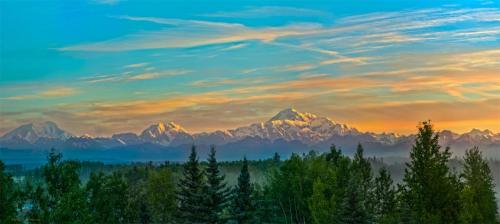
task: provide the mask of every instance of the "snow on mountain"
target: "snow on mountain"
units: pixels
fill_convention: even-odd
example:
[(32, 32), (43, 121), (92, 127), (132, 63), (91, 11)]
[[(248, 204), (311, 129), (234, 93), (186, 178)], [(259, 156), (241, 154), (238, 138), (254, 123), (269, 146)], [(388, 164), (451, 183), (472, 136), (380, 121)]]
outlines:
[(178, 125), (173, 122), (164, 123), (160, 122), (152, 125), (146, 129), (141, 133), (140, 138), (147, 142), (155, 143), (162, 145), (170, 145), (175, 142), (179, 144), (184, 141), (192, 140), (192, 136), (185, 130), (179, 125)]
[(30, 143), (35, 143), (38, 139), (43, 138), (51, 139), (66, 140), (73, 135), (59, 128), (55, 123), (50, 121), (45, 122), (41, 122), (26, 124), (19, 127), (6, 134), (0, 138), (1, 141), (18, 140), (22, 140), (26, 141)]
[(145, 142), (144, 141), (144, 140), (140, 138), (137, 134), (128, 132), (130, 133), (121, 133), (112, 135), (112, 137), (111, 138), (116, 140), (122, 144), (125, 145), (137, 145)]
[(490, 144), (496, 142), (500, 142), (500, 134), (495, 134), (491, 131), (487, 129), (486, 130), (472, 129), (472, 130), (459, 136), (456, 140), (457, 142), (464, 143), (473, 144), (488, 143)]
[(325, 117), (319, 117), (313, 114), (299, 112), (294, 109), (290, 108), (282, 111), (266, 122), (257, 123), (227, 131), (236, 139), (232, 140), (239, 140), (248, 137), (259, 137), (265, 139), (275, 140), (280, 139), (291, 141), (297, 140), (304, 143), (309, 144), (325, 140), (335, 135), (339, 135), (341, 136), (350, 134), (355, 135), (360, 134), (357, 130), (344, 124), (339, 124)]
[[(285, 145), (305, 146), (315, 148), (328, 148), (332, 143), (340, 146), (354, 148), (359, 142), (373, 149), (385, 150), (390, 149), (392, 153), (402, 149), (409, 150), (416, 135), (400, 135), (393, 133), (381, 133), (361, 132), (356, 129), (345, 124), (338, 123), (326, 117), (319, 116), (309, 113), (300, 112), (290, 108), (281, 111), (267, 121), (248, 125), (233, 129), (191, 134), (179, 125), (173, 122), (159, 122), (148, 127), (138, 135), (134, 133), (126, 133), (114, 134), (111, 138), (99, 137), (94, 137), (87, 135), (76, 137), (58, 128), (54, 122), (45, 122), (22, 125), (0, 138), (0, 147), (13, 148), (41, 148), (46, 149), (52, 147), (74, 149), (104, 149), (127, 146), (156, 145), (172, 147), (191, 144), (204, 145), (214, 144), (220, 146), (229, 145), (234, 148), (239, 146), (249, 148), (252, 144), (257, 150), (265, 146), (269, 148), (272, 144)], [(472, 129), (469, 133), (459, 134), (447, 130), (439, 131), (439, 141), (441, 145), (462, 151), (476, 145), (485, 148), (499, 147), (500, 143), (500, 135), (487, 130)]]

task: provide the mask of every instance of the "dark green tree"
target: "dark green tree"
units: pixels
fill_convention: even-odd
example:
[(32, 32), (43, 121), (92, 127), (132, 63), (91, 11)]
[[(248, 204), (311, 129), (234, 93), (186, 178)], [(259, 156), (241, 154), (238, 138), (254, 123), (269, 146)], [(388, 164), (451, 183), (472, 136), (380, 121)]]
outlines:
[(464, 209), (462, 213), (462, 218), (465, 223), (482, 223), (486, 224), (491, 223), (496, 223), (497, 205), (495, 196), (493, 178), (492, 178), (490, 169), (487, 162), (482, 158), (482, 154), (476, 146), (468, 151), (467, 149), (464, 159), (464, 170), (462, 176), (464, 180), (465, 184), (462, 194)]
[(397, 206), (396, 190), (393, 185), (393, 182), (390, 175), (385, 167), (384, 167), (379, 170), (379, 175), (375, 178), (374, 183), (374, 213), (375, 223), (385, 224), (398, 223)]
[(127, 195), (128, 187), (121, 174), (116, 173), (106, 176), (102, 173), (97, 173), (99, 174), (92, 173), (89, 180), (86, 185), (87, 196), (89, 200), (90, 209), (95, 223), (126, 223), (126, 211), (128, 200)]
[(232, 218), (236, 223), (241, 224), (250, 223), (254, 223), (255, 204), (254, 204), (252, 196), (253, 189), (250, 180), (250, 176), (248, 168), (248, 162), (245, 156), (243, 162), (240, 174), (238, 178), (238, 184), (234, 187), (233, 200), (231, 211)]
[(423, 122), (419, 129), (415, 142), (410, 153), (411, 162), (406, 164), (404, 179), (404, 190), (403, 188), (404, 199), (409, 207), (413, 220), (417, 223), (458, 223), (461, 210), (460, 193), (460, 185), (456, 176), (450, 173), (447, 165), (451, 154), (448, 147), (441, 152), (441, 147), (438, 143), (438, 134), (434, 133), (433, 126), (428, 122)]
[(26, 198), (26, 202), (32, 205), (31, 209), (27, 213), (26, 217), (30, 222), (35, 223), (50, 223), (50, 214), (48, 206), (48, 196), (45, 189), (40, 185), (38, 185), (35, 187), (29, 183), (28, 183), (25, 190)]
[(351, 171), (356, 178), (357, 176), (356, 182), (357, 181), (361, 188), (361, 195), (360, 197), (368, 215), (371, 219), (373, 212), (374, 207), (373, 194), (373, 177), (370, 163), (364, 156), (364, 150), (361, 144), (358, 144), (357, 149), (352, 162), (352, 166)]
[(253, 196), (255, 203), (256, 210), (255, 215), (256, 221), (255, 223), (269, 224), (274, 223), (281, 223), (281, 218), (277, 215), (280, 214), (279, 208), (274, 201), (272, 196), (272, 192), (270, 187), (266, 185), (263, 186), (259, 185), (254, 185)]
[(201, 168), (198, 160), (195, 146), (193, 146), (190, 153), (189, 159), (184, 165), (183, 176), (179, 182), (177, 196), (179, 206), (178, 211), (179, 218), (179, 222), (186, 223), (202, 223), (206, 222), (207, 214), (204, 204), (204, 195), (203, 195), (205, 183), (204, 174)]
[(353, 173), (349, 181), (341, 206), (339, 223), (346, 224), (358, 224), (371, 223), (369, 215), (365, 206), (365, 201), (362, 183), (358, 181), (363, 177), (358, 173)]
[(280, 155), (276, 152), (275, 152), (273, 156), (273, 161), (277, 164), (279, 164), (281, 161)]
[(226, 187), (225, 176), (221, 174), (218, 165), (216, 158), (216, 151), (215, 146), (211, 146), (208, 160), (208, 164), (205, 170), (205, 172), (207, 179), (206, 186), (204, 190), (205, 206), (208, 212), (208, 216), (206, 222), (212, 224), (218, 223), (222, 223), (221, 217), (221, 213), (225, 206), (228, 199), (229, 193), (230, 193)]
[(151, 174), (148, 179), (147, 190), (147, 197), (152, 211), (154, 223), (172, 223), (176, 210), (176, 203), (175, 186), (172, 177), (172, 173), (169, 168), (164, 167), (159, 170)]
[(16, 209), (17, 205), (17, 196), (18, 194), (14, 183), (12, 178), (10, 174), (5, 173), (5, 168), (4, 163), (0, 160), (0, 219), (1, 223), (18, 223), (17, 218), (17, 213)]
[[(49, 217), (50, 223), (90, 223), (92, 222), (88, 203), (86, 199), (85, 191), (80, 186), (80, 181), (78, 171), (80, 164), (73, 161), (62, 161), (62, 155), (54, 150), (51, 150), (48, 157), (48, 163), (42, 168), (45, 184), (47, 188), (46, 200), (41, 198), (46, 196), (43, 193), (39, 192), (40, 196), (39, 201), (48, 204), (46, 205), (39, 205), (39, 207), (46, 207)], [(41, 217), (47, 217), (47, 214), (41, 214)]]

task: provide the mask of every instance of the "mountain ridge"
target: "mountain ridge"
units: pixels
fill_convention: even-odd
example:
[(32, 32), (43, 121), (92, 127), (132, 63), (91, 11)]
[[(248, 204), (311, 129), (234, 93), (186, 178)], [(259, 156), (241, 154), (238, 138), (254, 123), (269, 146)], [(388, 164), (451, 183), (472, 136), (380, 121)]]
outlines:
[[(173, 147), (185, 145), (231, 145), (237, 148), (239, 144), (244, 144), (248, 148), (249, 138), (255, 144), (254, 148), (259, 148), (259, 141), (271, 147), (274, 141), (294, 142), (299, 142), (311, 149), (324, 149), (334, 144), (344, 147), (354, 147), (358, 142), (382, 150), (386, 148), (403, 148), (408, 149), (415, 135), (400, 135), (396, 133), (386, 133), (362, 132), (345, 124), (338, 123), (327, 117), (323, 117), (308, 113), (302, 113), (290, 107), (279, 112), (269, 120), (227, 130), (219, 130), (211, 132), (190, 133), (181, 126), (171, 121), (164, 121), (153, 124), (146, 128), (139, 134), (128, 132), (114, 134), (110, 137), (75, 136), (60, 128), (53, 122), (48, 121), (31, 124), (24, 124), (0, 137), (0, 147), (12, 149), (21, 148), (44, 148), (53, 147), (65, 149), (93, 149), (100, 148), (105, 149), (146, 144), (150, 144), (165, 147)], [(460, 152), (475, 145), (485, 148), (500, 146), (500, 133), (494, 133), (489, 130), (473, 129), (469, 132), (460, 134), (447, 130), (440, 131), (440, 143), (446, 146), (452, 146)]]

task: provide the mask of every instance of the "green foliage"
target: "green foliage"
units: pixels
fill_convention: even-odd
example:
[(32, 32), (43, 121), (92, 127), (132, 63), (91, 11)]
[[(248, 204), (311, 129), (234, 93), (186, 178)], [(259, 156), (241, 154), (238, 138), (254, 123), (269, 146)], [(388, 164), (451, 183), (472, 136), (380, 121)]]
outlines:
[(288, 223), (292, 222), (299, 223), (308, 222), (310, 221), (309, 208), (307, 203), (307, 199), (312, 193), (312, 188), (308, 187), (312, 185), (312, 181), (307, 174), (307, 169), (306, 164), (301, 157), (294, 153), (289, 160), (284, 161), (279, 170), (273, 173), (270, 178), (270, 185), (274, 194), (274, 199), (280, 208), (280, 215), (283, 222)]
[(250, 181), (250, 175), (248, 169), (248, 161), (244, 158), (240, 174), (238, 178), (238, 185), (234, 187), (233, 200), (231, 208), (231, 219), (235, 221), (239, 224), (250, 223), (254, 223), (255, 205), (252, 196), (253, 190), (252, 185)]
[(341, 205), (341, 212), (339, 213), (340, 217), (340, 223), (345, 224), (359, 224), (370, 223), (370, 219), (369, 215), (365, 206), (363, 187), (359, 183), (357, 179), (360, 176), (353, 175), (349, 182), (348, 186)]
[(465, 223), (496, 223), (497, 206), (494, 189), (493, 179), (491, 176), (491, 172), (487, 163), (482, 157), (481, 153), (477, 147), (476, 147), (467, 151), (464, 158), (465, 163), (464, 166), (464, 170), (462, 176), (465, 181), (462, 195), (464, 210), (462, 214), (462, 218)]
[(88, 196), (94, 223), (126, 223), (126, 211), (128, 199), (127, 196), (128, 187), (122, 176), (118, 173), (113, 173), (112, 175), (106, 176), (102, 173), (97, 174), (93, 173), (86, 185), (86, 189)]
[[(388, 171), (381, 160), (365, 158), (363, 146), (359, 145), (352, 159), (342, 154), (341, 150), (333, 145), (328, 153), (319, 154), (313, 151), (300, 155), (294, 154), (289, 158), (282, 161), (277, 154), (266, 160), (217, 162), (215, 147), (211, 148), (207, 162), (199, 162), (194, 146), (188, 160), (185, 164), (166, 162), (159, 166), (151, 162), (128, 165), (107, 165), (99, 163), (84, 162), (86, 169), (80, 169), (82, 163), (71, 161), (62, 161), (62, 156), (54, 151), (50, 152), (46, 166), (25, 175), (30, 178), (24, 183), (15, 183), (9, 174), (5, 173), (5, 166), (0, 161), (0, 223), (9, 223), (212, 223), (314, 223), (319, 224), (374, 223), (388, 224), (403, 223), (413, 224), (424, 223), (496, 223), (497, 209), (493, 180), (490, 168), (477, 148), (468, 150), (464, 158), (463, 171), (459, 179), (448, 167), (458, 167), (462, 164), (457, 160), (449, 160), (451, 154), (448, 148), (441, 150), (437, 136), (429, 122), (424, 122), (420, 129), (410, 154), (411, 161), (406, 164), (403, 182), (395, 187)], [(372, 172), (372, 167), (381, 168), (376, 176)], [(234, 186), (231, 192), (226, 183)], [(81, 180), (86, 184), (82, 189)]]
[(172, 174), (169, 168), (164, 167), (150, 175), (147, 186), (147, 198), (151, 208), (153, 216), (153, 223), (170, 223), (174, 221), (174, 216), (176, 211), (176, 207), (175, 184), (173, 183)]
[(46, 188), (39, 186), (32, 192), (33, 198), (32, 202), (33, 206), (32, 212), (29, 216), (32, 220), (47, 223), (92, 223), (92, 218), (90, 212), (89, 205), (84, 191), (80, 186), (80, 181), (78, 173), (79, 163), (72, 161), (62, 161), (62, 155), (54, 150), (51, 150), (48, 157), (48, 163), (43, 168), (43, 175)]
[(17, 204), (17, 198), (18, 194), (14, 183), (10, 174), (5, 173), (5, 168), (4, 163), (0, 160), (0, 221), (7, 223), (17, 223), (17, 214), (16, 210)]
[(334, 214), (333, 216), (332, 211), (335, 211), (335, 204), (333, 197), (328, 198), (326, 195), (328, 194), (328, 190), (329, 186), (327, 184), (323, 183), (321, 179), (317, 179), (313, 185), (313, 192), (311, 196), (308, 201), (309, 201), (309, 207), (311, 211), (311, 214), (313, 222), (318, 224), (327, 223), (335, 223)]
[(205, 184), (204, 175), (199, 163), (196, 152), (196, 149), (193, 145), (189, 159), (184, 165), (184, 169), (182, 178), (178, 185), (179, 190), (178, 190), (177, 194), (179, 206), (178, 210), (179, 212), (179, 221), (183, 223), (204, 223), (206, 218), (206, 214), (207, 212), (204, 205), (204, 190)]
[(375, 178), (374, 183), (373, 201), (374, 207), (374, 217), (376, 223), (385, 224), (398, 223), (397, 204), (397, 196), (396, 191), (393, 185), (393, 182), (390, 175), (385, 167), (379, 170), (379, 175)]
[(206, 222), (213, 224), (218, 223), (222, 223), (221, 214), (227, 201), (229, 196), (229, 192), (224, 181), (225, 176), (221, 174), (218, 165), (216, 158), (216, 153), (215, 146), (211, 146), (208, 162), (205, 172), (207, 178), (206, 185), (204, 189), (204, 198), (205, 208), (208, 214)]
[(413, 219), (418, 223), (458, 223), (461, 210), (459, 193), (460, 191), (460, 185), (455, 175), (450, 173), (447, 163), (451, 155), (448, 147), (444, 151), (440, 151), (441, 148), (438, 143), (438, 135), (434, 133), (432, 125), (428, 122), (424, 122), (419, 128), (419, 132), (410, 153), (411, 162), (407, 164), (407, 169), (405, 170), (403, 194)]

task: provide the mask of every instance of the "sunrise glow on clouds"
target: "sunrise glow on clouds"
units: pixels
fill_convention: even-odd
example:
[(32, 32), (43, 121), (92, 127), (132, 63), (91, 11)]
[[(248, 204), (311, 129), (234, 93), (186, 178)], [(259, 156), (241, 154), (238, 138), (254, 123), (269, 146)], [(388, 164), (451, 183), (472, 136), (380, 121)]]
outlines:
[(248, 1), (222, 1), (212, 4), (195, 1), (108, 1), (50, 1), (37, 4), (9, 1), (1, 1), (0, 90), (0, 135), (23, 123), (41, 120), (51, 120), (75, 134), (109, 135), (116, 132), (139, 131), (158, 120), (173, 120), (192, 132), (230, 128), (266, 120), (283, 108), (294, 107), (299, 110), (326, 116), (366, 131), (414, 132), (418, 121), (433, 119), (439, 128), (463, 132), (475, 127), (500, 132), (500, 9), (497, 1), (430, 1), (426, 3), (419, 1), (391, 1), (385, 5), (373, 1), (328, 1), (300, 3), (285, 1), (269, 5)]

